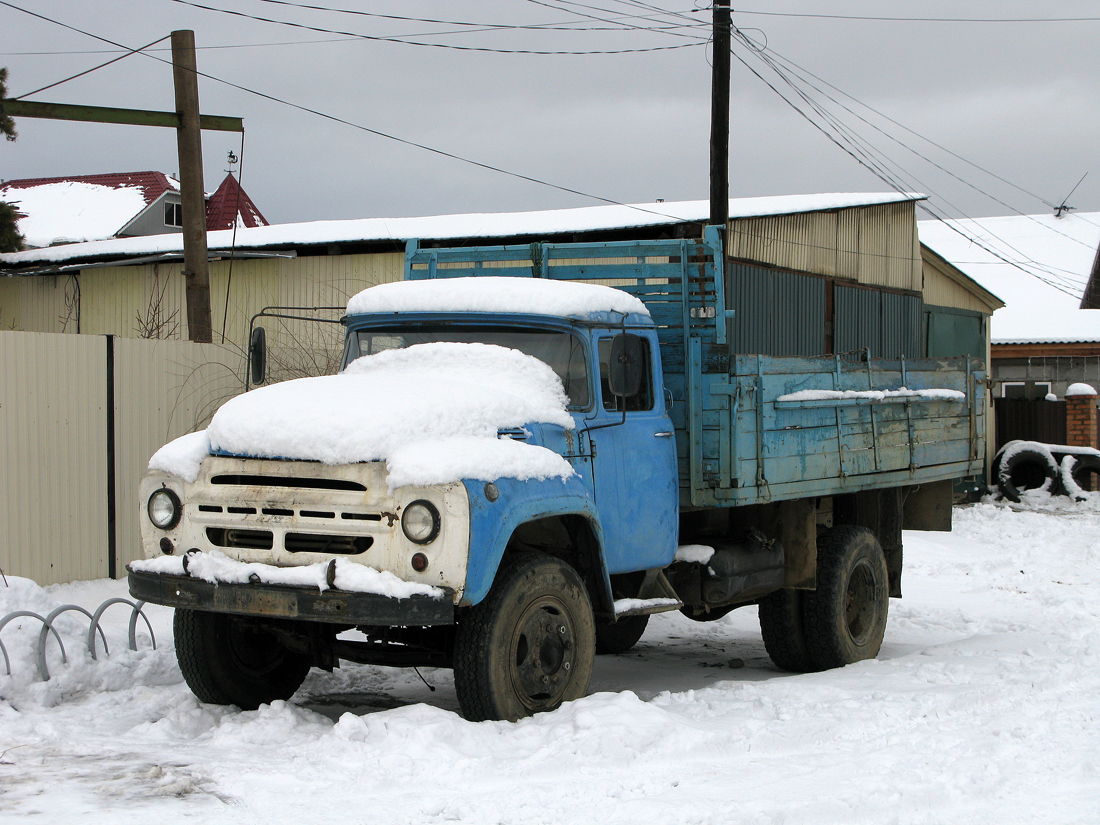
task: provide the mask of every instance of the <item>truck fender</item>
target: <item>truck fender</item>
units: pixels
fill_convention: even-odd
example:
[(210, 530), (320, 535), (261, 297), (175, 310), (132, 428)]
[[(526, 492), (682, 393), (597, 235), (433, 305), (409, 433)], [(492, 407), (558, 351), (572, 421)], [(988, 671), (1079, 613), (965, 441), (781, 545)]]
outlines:
[(470, 534), (466, 584), (459, 606), (466, 607), (475, 605), (486, 597), (512, 537), (520, 527), (540, 519), (564, 516), (572, 516), (584, 519), (591, 531), (595, 546), (592, 561), (597, 569), (591, 570), (599, 592), (593, 594), (594, 608), (610, 610), (612, 602), (610, 580), (604, 555), (604, 541), (597, 509), (590, 493), (577, 476), (563, 481), (556, 478), (544, 481), (532, 480), (498, 479), (490, 485), (480, 481), (464, 481), (470, 501)]

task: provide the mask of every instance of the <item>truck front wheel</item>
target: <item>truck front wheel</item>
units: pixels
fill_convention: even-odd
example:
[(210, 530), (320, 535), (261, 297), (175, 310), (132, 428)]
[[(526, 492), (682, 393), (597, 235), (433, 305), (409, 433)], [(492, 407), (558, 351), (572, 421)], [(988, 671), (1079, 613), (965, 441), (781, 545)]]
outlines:
[(803, 627), (810, 656), (817, 668), (828, 669), (875, 657), (879, 651), (887, 622), (889, 591), (888, 573), (881, 545), (869, 529), (844, 524), (829, 530), (818, 539), (817, 587), (803, 594)]
[(290, 698), (303, 682), (310, 668), (310, 657), (287, 649), (274, 634), (249, 621), (233, 615), (176, 608), (173, 623), (174, 637), (177, 659), (188, 686), (201, 701), (216, 704), (235, 705), (245, 710), (254, 710), (262, 704)]
[(570, 565), (557, 558), (532, 554), (521, 554), (506, 558), (487, 597), (459, 618), (454, 653), (454, 675), (457, 696), (465, 717), (472, 722), (493, 719), (514, 721), (533, 713), (556, 709), (561, 703), (583, 697), (590, 681), (595, 651), (595, 631), (590, 601), (582, 580)]

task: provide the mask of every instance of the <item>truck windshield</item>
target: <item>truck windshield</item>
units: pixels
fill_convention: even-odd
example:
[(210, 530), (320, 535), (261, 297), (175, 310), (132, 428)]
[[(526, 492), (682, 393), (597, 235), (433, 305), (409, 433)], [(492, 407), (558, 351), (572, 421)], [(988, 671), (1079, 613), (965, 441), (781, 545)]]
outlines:
[(515, 349), (539, 359), (550, 366), (561, 379), (571, 408), (586, 408), (589, 404), (589, 385), (586, 360), (582, 343), (577, 337), (567, 332), (551, 330), (475, 327), (448, 324), (406, 326), (355, 331), (349, 335), (342, 368), (358, 358), (391, 349), (436, 342), (483, 343)]

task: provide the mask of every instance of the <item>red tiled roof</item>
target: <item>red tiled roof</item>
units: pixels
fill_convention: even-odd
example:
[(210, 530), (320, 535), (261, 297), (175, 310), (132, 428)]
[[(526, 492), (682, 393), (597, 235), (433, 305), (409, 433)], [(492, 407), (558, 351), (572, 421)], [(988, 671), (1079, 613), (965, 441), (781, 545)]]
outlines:
[(238, 213), (245, 227), (265, 226), (270, 225), (230, 172), (225, 178), (217, 190), (208, 200), (206, 211), (207, 216), (206, 229), (210, 231), (233, 228)]
[(164, 173), (153, 171), (120, 173), (11, 180), (0, 183), (1, 189), (23, 189), (48, 184), (67, 182), (76, 182), (100, 185), (113, 188), (134, 187), (141, 188), (146, 205), (150, 204), (167, 191), (179, 191), (178, 181), (171, 181)]

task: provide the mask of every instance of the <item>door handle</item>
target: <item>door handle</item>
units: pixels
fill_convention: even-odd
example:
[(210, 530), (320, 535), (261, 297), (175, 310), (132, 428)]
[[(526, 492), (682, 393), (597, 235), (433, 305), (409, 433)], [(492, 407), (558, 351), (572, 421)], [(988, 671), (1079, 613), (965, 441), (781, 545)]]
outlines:
[(662, 432), (658, 432), (654, 434), (654, 437), (659, 438), (668, 438), (673, 437), (674, 433), (670, 431), (664, 431)]

